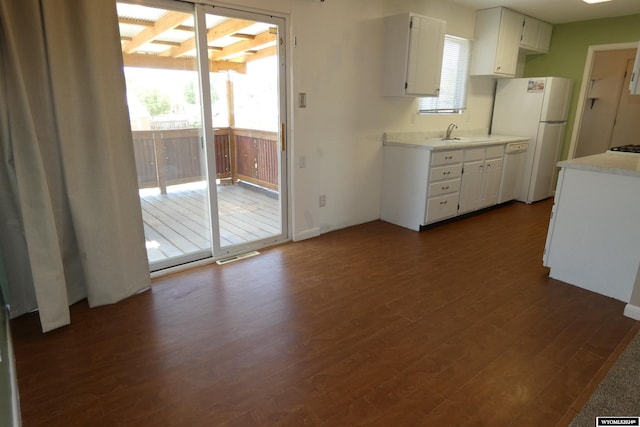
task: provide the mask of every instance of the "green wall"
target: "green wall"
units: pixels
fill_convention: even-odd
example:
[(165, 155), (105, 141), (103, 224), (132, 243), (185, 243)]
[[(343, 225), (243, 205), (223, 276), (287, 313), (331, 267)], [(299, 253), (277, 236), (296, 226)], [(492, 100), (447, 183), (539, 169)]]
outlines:
[(548, 76), (568, 77), (574, 80), (573, 94), (572, 99), (562, 155), (562, 159), (566, 159), (571, 139), (581, 85), (589, 46), (596, 45), (635, 42), (640, 41), (640, 15), (632, 15), (623, 17), (602, 19), (554, 25), (550, 50), (548, 54), (527, 56), (524, 71), (524, 77)]

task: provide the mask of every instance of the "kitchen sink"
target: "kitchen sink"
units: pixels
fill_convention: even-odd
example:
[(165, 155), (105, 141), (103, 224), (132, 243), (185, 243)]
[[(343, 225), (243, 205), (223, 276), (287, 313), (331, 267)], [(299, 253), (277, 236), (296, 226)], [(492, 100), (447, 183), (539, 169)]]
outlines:
[(479, 136), (477, 137), (456, 137), (449, 139), (445, 139), (441, 137), (435, 138), (427, 138), (426, 140), (430, 142), (439, 142), (455, 144), (456, 143), (465, 143), (486, 142), (493, 141), (497, 140), (486, 136)]

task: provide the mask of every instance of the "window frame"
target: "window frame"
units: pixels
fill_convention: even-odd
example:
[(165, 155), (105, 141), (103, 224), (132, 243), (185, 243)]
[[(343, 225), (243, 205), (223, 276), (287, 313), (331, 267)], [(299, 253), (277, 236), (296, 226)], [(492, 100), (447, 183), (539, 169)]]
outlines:
[[(418, 114), (460, 114), (466, 109), (468, 84), (469, 80), (469, 71), (471, 59), (471, 40), (453, 35), (446, 34), (441, 77), (440, 92), (438, 97), (420, 97), (418, 105)], [(452, 89), (448, 89), (452, 83), (456, 86)], [(455, 55), (455, 58), (448, 58), (447, 56)], [(454, 48), (457, 49), (455, 53), (450, 50)]]

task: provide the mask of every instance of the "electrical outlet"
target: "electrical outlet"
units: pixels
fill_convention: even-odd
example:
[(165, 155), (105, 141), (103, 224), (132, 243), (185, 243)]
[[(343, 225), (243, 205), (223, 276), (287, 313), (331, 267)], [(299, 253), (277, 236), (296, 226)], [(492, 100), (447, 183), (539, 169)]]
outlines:
[(319, 207), (325, 207), (326, 205), (326, 195), (320, 195), (319, 198)]

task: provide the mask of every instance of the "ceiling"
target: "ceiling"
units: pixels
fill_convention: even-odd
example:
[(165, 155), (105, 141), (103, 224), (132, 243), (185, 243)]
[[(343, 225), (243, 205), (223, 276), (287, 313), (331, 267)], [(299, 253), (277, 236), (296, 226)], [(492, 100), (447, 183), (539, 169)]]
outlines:
[[(171, 69), (196, 69), (195, 59), (196, 44), (193, 14), (145, 6), (122, 3), (117, 3), (118, 15), (124, 66)], [(210, 71), (231, 70), (242, 73), (246, 71), (246, 63), (255, 60), (275, 55), (277, 32), (268, 24), (207, 14), (205, 18), (207, 31), (207, 43)]]
[(614, 0), (603, 3), (589, 5), (580, 0), (445, 0), (449, 2), (459, 4), (474, 10), (503, 6), (533, 17), (555, 24), (627, 15), (640, 14), (640, 0)]

